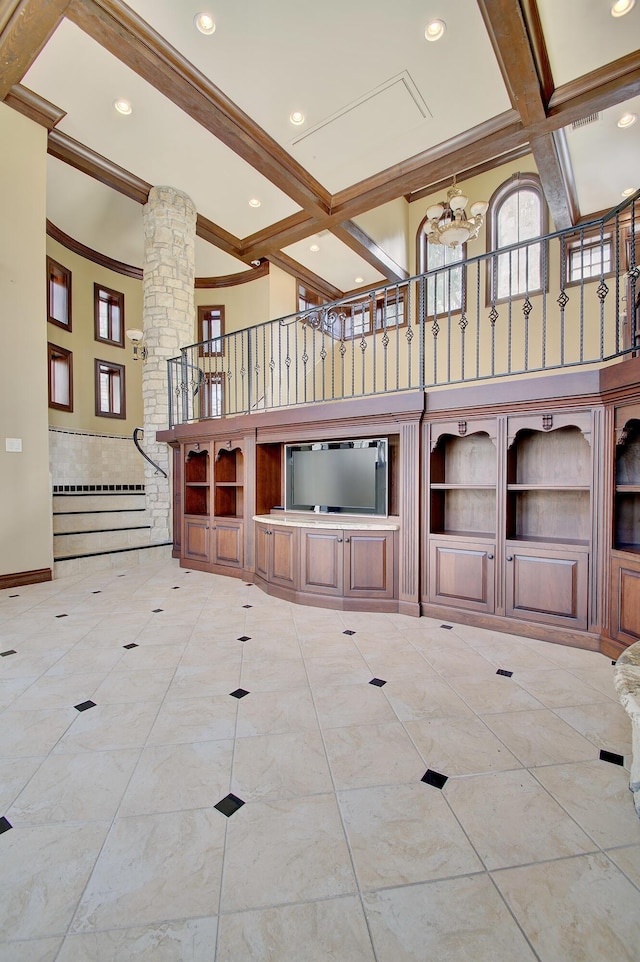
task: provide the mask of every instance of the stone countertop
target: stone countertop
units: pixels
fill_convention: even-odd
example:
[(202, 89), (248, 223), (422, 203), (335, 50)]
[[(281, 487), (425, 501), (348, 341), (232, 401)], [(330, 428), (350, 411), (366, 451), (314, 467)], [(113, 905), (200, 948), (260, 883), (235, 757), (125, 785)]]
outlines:
[(260, 523), (274, 524), (297, 527), (314, 527), (337, 530), (373, 530), (388, 531), (399, 530), (399, 524), (382, 518), (372, 519), (339, 518), (335, 516), (323, 516), (313, 513), (308, 517), (283, 513), (253, 516), (253, 520)]

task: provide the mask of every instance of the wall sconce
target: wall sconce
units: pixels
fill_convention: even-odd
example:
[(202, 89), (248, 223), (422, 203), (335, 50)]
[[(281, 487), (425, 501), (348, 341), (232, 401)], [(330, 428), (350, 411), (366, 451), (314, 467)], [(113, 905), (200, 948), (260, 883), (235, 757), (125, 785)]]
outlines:
[(130, 329), (126, 331), (126, 335), (133, 345), (133, 358), (136, 362), (139, 359), (146, 360), (147, 356), (147, 348), (143, 345), (139, 346), (144, 337), (144, 331), (137, 329)]

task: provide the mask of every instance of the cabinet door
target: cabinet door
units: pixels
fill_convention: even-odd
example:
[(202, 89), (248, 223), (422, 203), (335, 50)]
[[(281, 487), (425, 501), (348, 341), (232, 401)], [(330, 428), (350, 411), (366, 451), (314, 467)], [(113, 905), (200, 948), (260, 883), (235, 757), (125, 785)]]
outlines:
[(394, 565), (393, 534), (388, 532), (365, 532), (345, 531), (344, 536), (344, 590), (345, 596), (373, 598), (394, 598)]
[(631, 644), (640, 641), (640, 557), (636, 559), (612, 557), (611, 584), (611, 636), (624, 644)]
[(214, 563), (230, 567), (243, 567), (243, 526), (241, 522), (224, 520), (216, 518), (214, 528)]
[(507, 543), (506, 550), (506, 616), (550, 624), (563, 625), (585, 630), (587, 623), (588, 553), (529, 548)]
[(270, 529), (265, 525), (261, 523), (255, 523), (255, 550), (256, 554), (255, 569), (257, 574), (265, 580), (269, 580), (269, 555)]
[(211, 559), (210, 540), (210, 527), (208, 521), (194, 520), (186, 517), (184, 521), (183, 554), (185, 559), (209, 563)]
[(298, 583), (297, 572), (297, 528), (272, 526), (269, 530), (269, 553), (270, 559), (269, 582), (285, 587), (296, 588)]
[(307, 529), (300, 529), (301, 549), (300, 587), (302, 591), (328, 595), (343, 595), (343, 533), (339, 531)]
[(478, 611), (491, 612), (495, 611), (495, 579), (494, 566), (495, 544), (484, 545), (463, 543), (430, 538), (429, 599), (432, 603), (444, 604)]

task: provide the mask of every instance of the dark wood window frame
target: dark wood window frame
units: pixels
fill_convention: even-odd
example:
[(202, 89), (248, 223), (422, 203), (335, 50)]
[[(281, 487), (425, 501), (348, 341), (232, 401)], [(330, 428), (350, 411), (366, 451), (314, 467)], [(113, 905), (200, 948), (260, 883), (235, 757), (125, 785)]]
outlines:
[[(125, 315), (124, 294), (94, 282), (94, 339), (99, 342), (105, 343), (124, 348)], [(105, 337), (100, 334), (100, 303), (107, 303), (109, 337)], [(113, 311), (117, 306), (119, 313), (119, 337), (112, 337), (114, 324)]]
[[(345, 314), (344, 329), (340, 326), (336, 327), (335, 323), (326, 329), (326, 333), (336, 339), (353, 340), (378, 334), (384, 331), (396, 330), (408, 326), (407, 308), (408, 294), (406, 285), (399, 285), (393, 291), (374, 296), (365, 296), (353, 300), (330, 309), (329, 313), (339, 319), (341, 314)], [(401, 318), (400, 322), (388, 321), (385, 325), (384, 309), (401, 304)], [(358, 329), (353, 328), (354, 319)]]
[[(199, 392), (203, 392), (201, 397), (200, 406), (200, 417), (207, 418), (215, 418), (224, 416), (225, 406), (225, 376), (223, 372), (211, 372), (204, 374), (203, 379), (198, 388)], [(210, 392), (212, 385), (220, 385), (219, 398), (220, 400), (218, 413), (212, 413), (211, 396)]]
[[(574, 235), (565, 235), (565, 286), (569, 287), (592, 281), (597, 281), (603, 277), (615, 275), (614, 264), (614, 231), (605, 231), (603, 234), (598, 226), (583, 231), (577, 228)], [(588, 276), (584, 276), (582, 272), (577, 276), (573, 275), (572, 266), (572, 253), (581, 247), (583, 251), (595, 250), (601, 247), (608, 251), (609, 263), (609, 269), (603, 272), (599, 271)]]
[[(445, 265), (441, 270), (451, 267), (451, 272), (459, 268), (461, 272), (461, 306), (451, 309), (449, 308), (441, 313), (428, 311), (428, 293), (429, 279), (426, 280), (424, 288), (425, 306), (425, 316), (430, 322), (435, 316), (442, 317), (451, 317), (461, 315), (465, 309), (466, 301), (466, 289), (467, 277), (465, 264), (467, 257), (467, 243), (460, 245), (462, 255), (458, 265)], [(426, 214), (418, 228), (416, 239), (418, 272), (423, 275), (428, 269), (428, 250), (429, 240), (424, 228), (428, 219)], [(433, 244), (434, 248), (441, 245)], [(440, 202), (444, 206), (445, 200)]]
[[(69, 331), (72, 331), (72, 272), (51, 257), (47, 256), (47, 316), (48, 322)], [(55, 303), (55, 287), (56, 283), (60, 284), (66, 292), (66, 318), (54, 317)]]
[[(97, 417), (105, 417), (126, 420), (126, 398), (125, 375), (125, 366), (101, 359), (95, 358), (95, 413)], [(101, 403), (101, 374), (109, 374), (109, 410), (103, 410)], [(113, 402), (115, 397), (114, 388), (118, 384), (120, 411), (112, 410), (115, 406)]]
[[(48, 345), (48, 407), (52, 409), (70, 412), (73, 412), (73, 355), (71, 351), (49, 342)], [(67, 372), (68, 396), (68, 403), (64, 403), (55, 399), (57, 390), (55, 369), (57, 365), (56, 362), (62, 362), (66, 366)]]
[[(540, 239), (549, 233), (549, 221), (548, 208), (538, 173), (528, 172), (514, 174), (497, 188), (490, 199), (486, 220), (486, 249), (488, 254), (496, 251), (499, 212), (506, 201), (511, 195), (521, 190), (532, 190), (537, 193), (540, 201)], [(495, 258), (488, 257), (486, 267), (486, 305), (505, 303), (512, 299), (525, 296), (525, 291), (511, 293), (503, 297), (493, 296)], [(546, 242), (539, 241), (532, 237), (527, 245), (523, 242), (522, 250), (540, 243), (540, 265), (542, 286), (528, 288), (526, 292), (528, 296), (539, 294), (549, 290), (549, 270), (543, 271), (543, 265), (548, 263), (548, 251)]]
[[(197, 338), (199, 345), (198, 354), (202, 357), (222, 356), (224, 353), (224, 341), (220, 341), (220, 350), (207, 349), (207, 342), (211, 343), (211, 348), (215, 347), (215, 341), (223, 337), (225, 330), (225, 309), (224, 305), (203, 305), (198, 307), (197, 320)], [(218, 333), (212, 335), (211, 330), (207, 330), (207, 325), (211, 325), (212, 318), (205, 316), (212, 313), (217, 311), (218, 317), (213, 319), (218, 321), (219, 325), (219, 329)]]

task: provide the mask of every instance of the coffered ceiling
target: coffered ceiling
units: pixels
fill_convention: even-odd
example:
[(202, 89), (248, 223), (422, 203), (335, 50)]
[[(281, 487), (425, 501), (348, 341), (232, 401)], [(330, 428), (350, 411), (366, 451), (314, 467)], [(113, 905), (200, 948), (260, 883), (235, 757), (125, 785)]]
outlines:
[[(170, 185), (188, 193), (199, 211), (196, 274), (207, 277), (239, 273), (264, 257), (329, 295), (406, 276), (406, 263), (389, 223), (402, 224), (404, 207), (437, 188), (530, 150), (539, 168), (553, 219), (559, 228), (620, 203), (622, 189), (640, 186), (640, 121), (624, 131), (616, 125), (622, 113), (640, 114), (640, 0), (625, 17), (611, 17), (612, 0), (324, 0), (320, 5), (287, 0), (64, 0), (0, 0), (0, 99), (49, 127), (48, 218), (55, 228), (108, 258), (142, 267), (142, 206), (152, 185)], [(425, 40), (425, 25), (436, 17), (446, 22), (444, 37), (435, 43)], [(215, 32), (206, 36), (196, 30), (193, 17), (205, 10), (215, 21)], [(114, 101), (130, 101), (130, 116), (117, 114)], [(295, 110), (305, 117), (297, 127), (289, 119)]]

